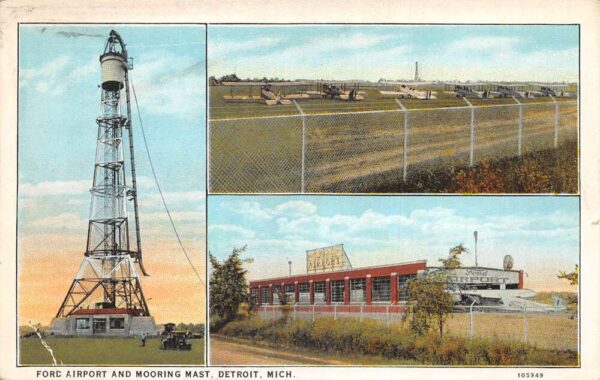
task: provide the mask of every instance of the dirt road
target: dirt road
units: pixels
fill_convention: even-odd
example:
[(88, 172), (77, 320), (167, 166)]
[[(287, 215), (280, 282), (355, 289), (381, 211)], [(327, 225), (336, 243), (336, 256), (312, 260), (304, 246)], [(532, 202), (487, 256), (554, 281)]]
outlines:
[(211, 364), (214, 365), (303, 365), (310, 364), (314, 365), (333, 364), (340, 364), (338, 363), (331, 363), (321, 359), (309, 357), (292, 353), (278, 351), (274, 349), (258, 347), (253, 346), (239, 342), (235, 342), (214, 336), (211, 336), (210, 342)]

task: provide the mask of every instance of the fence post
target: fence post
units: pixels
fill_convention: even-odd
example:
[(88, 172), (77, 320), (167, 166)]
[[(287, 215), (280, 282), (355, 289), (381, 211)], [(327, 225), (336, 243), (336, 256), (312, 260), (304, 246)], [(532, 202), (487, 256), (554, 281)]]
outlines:
[(360, 322), (364, 321), (363, 320), (363, 306), (361, 303), (360, 308)]
[(409, 114), (407, 110), (398, 98), (396, 102), (404, 113), (404, 131), (403, 135), (404, 139), (403, 144), (403, 180), (405, 183), (407, 178), (408, 162), (408, 150), (409, 128)]
[(524, 337), (525, 343), (527, 343), (528, 335), (528, 323), (527, 314), (527, 310), (526, 306), (523, 307), (524, 315)]
[(338, 319), (337, 318), (337, 305), (335, 304), (333, 305), (334, 311), (334, 320)]
[(523, 119), (522, 115), (523, 111), (523, 105), (521, 102), (520, 103), (516, 97), (512, 96), (513, 100), (518, 104), (519, 104), (519, 113), (518, 134), (518, 156), (522, 156), (522, 135)]
[(302, 131), (301, 152), (302, 156), (301, 157), (301, 193), (305, 193), (305, 156), (306, 134), (306, 116), (299, 104), (294, 99), (293, 101), (294, 105), (296, 106), (301, 115), (302, 121)]
[(475, 110), (474, 106), (470, 103), (466, 97), (463, 97), (464, 100), (468, 105), (471, 109), (470, 133), (470, 148), (469, 165), (471, 168), (474, 164), (474, 156), (475, 134)]
[(472, 303), (470, 306), (470, 339), (472, 339), (474, 335), (474, 322), (473, 307), (474, 303), (475, 305), (475, 301), (474, 299)]
[(389, 329), (390, 326), (390, 320), (389, 309), (389, 305), (386, 305), (386, 324)]
[(293, 307), (293, 319), (295, 322), (296, 318), (296, 308), (297, 304), (295, 303)]
[(554, 148), (558, 148), (558, 143), (559, 123), (559, 104), (556, 100), (551, 94), (550, 97), (553, 101), (555, 105), (555, 118), (554, 123), (555, 121), (554, 132)]
[(315, 304), (313, 304), (312, 313), (312, 320), (314, 323), (315, 319)]

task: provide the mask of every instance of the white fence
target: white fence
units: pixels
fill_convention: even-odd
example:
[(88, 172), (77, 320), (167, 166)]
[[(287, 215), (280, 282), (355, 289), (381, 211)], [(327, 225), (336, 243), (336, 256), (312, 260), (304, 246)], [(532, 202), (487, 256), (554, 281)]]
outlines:
[(326, 316), (333, 317), (334, 321), (340, 318), (355, 318), (361, 321), (365, 319), (373, 319), (382, 321), (389, 325), (394, 321), (399, 322), (401, 319), (405, 309), (405, 305), (377, 304), (333, 304), (296, 304), (283, 306), (281, 305), (260, 305), (258, 308), (258, 315), (264, 318), (280, 318), (288, 313), (288, 317), (294, 321), (298, 318), (307, 319), (314, 321), (317, 316)]
[(577, 101), (569, 101), (534, 103), (520, 103), (515, 99), (513, 104), (473, 106), (465, 99), (465, 106), (429, 109), (407, 109), (399, 102), (396, 110), (335, 113), (307, 113), (297, 104), (298, 114), (257, 118), (216, 119), (209, 122), (209, 191), (215, 193), (357, 192), (368, 191), (375, 181), (399, 182), (410, 180), (410, 175), (424, 168), (472, 166), (480, 161), (522, 155), (530, 152), (554, 148), (566, 141), (577, 140)]
[[(454, 306), (454, 312), (447, 317), (444, 328), (447, 333), (468, 338), (485, 337), (493, 339), (512, 340), (528, 343), (547, 348), (578, 350), (578, 325), (577, 316), (575, 312), (545, 310), (540, 312), (540, 308), (508, 308), (500, 306)], [(297, 304), (288, 306), (274, 305), (262, 305), (258, 307), (258, 314), (261, 318), (276, 319), (286, 316), (290, 320), (302, 319), (314, 321), (319, 316), (331, 317), (335, 320), (342, 318), (355, 318), (361, 321), (368, 319), (375, 320), (385, 324), (389, 327), (396, 323), (401, 323), (405, 307), (401, 305), (379, 304), (368, 305), (364, 304), (334, 304), (328, 305), (324, 304), (308, 305)]]

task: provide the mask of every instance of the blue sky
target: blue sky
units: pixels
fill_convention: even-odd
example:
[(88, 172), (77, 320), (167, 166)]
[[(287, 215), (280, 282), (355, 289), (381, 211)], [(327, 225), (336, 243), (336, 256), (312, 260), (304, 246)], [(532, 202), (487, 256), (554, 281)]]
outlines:
[[(82, 259), (86, 241), (97, 134), (96, 118), (100, 115), (100, 57), (111, 28), (120, 32), (135, 63), (130, 77), (135, 88), (148, 143), (158, 178), (180, 235), (198, 271), (204, 273), (205, 262), (205, 28), (201, 26), (136, 26), (108, 25), (104, 26), (24, 25), (19, 28), (19, 246), (20, 276), (28, 279), (20, 284), (20, 319), (48, 322), (58, 307)], [(136, 107), (132, 102), (134, 137), (142, 238), (145, 265), (151, 275), (143, 280), (150, 307), (158, 321), (201, 321), (204, 317), (203, 290), (177, 244), (154, 182), (145, 150)]]
[(218, 76), (234, 72), (243, 77), (283, 77), (287, 79), (360, 79), (377, 80), (381, 78), (394, 79), (411, 79), (414, 75), (414, 62), (419, 61), (421, 78), (425, 80), (496, 80), (519, 81), (578, 81), (578, 26), (537, 26), (533, 25), (485, 26), (470, 25), (464, 26), (383, 26), (313, 25), (304, 26), (210, 26), (208, 32), (209, 74)]
[[(479, 266), (501, 267), (504, 255), (511, 254), (515, 261), (515, 268), (527, 272), (526, 285), (538, 290), (564, 288), (567, 284), (555, 278), (559, 270), (572, 269), (579, 259), (579, 206), (577, 197), (485, 197), (463, 196), (371, 196), (342, 196), (284, 197), (278, 196), (244, 197), (219, 196), (209, 198), (208, 248), (212, 254), (222, 259), (230, 253), (232, 248), (248, 244), (247, 256), (256, 260), (248, 266), (250, 279), (287, 275), (289, 259), (293, 261), (293, 273), (305, 273), (305, 250), (342, 243), (354, 267), (388, 264), (426, 259), (430, 265), (438, 265), (438, 259), (446, 255), (450, 247), (463, 242), (473, 253), (473, 230), (479, 232), (478, 255)], [(474, 265), (474, 253), (464, 256), (464, 265)]]
[[(129, 56), (134, 58), (134, 68), (130, 74), (138, 97), (141, 115), (158, 177), (169, 202), (176, 210), (202, 209), (205, 177), (205, 105), (204, 82), (205, 48), (203, 27), (136, 27), (130, 26), (74, 27), (50, 26), (25, 26), (20, 28), (19, 167), (20, 199), (44, 198), (45, 210), (37, 210), (40, 218), (62, 215), (66, 224), (69, 217), (76, 223), (87, 218), (87, 207), (92, 179), (97, 128), (95, 121), (100, 111), (100, 67), (98, 59), (103, 50), (109, 31), (114, 28), (120, 33), (127, 45)], [(137, 173), (139, 178), (141, 210), (146, 211), (161, 211), (145, 151), (136, 110), (133, 105), (133, 118)], [(27, 231), (27, 222), (36, 222), (26, 217), (21, 226)], [(188, 195), (190, 203), (182, 204)], [(38, 232), (42, 224), (36, 223)]]

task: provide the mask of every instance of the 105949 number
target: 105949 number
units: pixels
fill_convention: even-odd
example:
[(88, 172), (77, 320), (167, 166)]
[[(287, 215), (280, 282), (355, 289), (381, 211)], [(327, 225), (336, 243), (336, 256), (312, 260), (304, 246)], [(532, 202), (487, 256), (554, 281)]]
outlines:
[(544, 376), (542, 372), (519, 372), (518, 374), (518, 378), (522, 379), (529, 378), (543, 378)]

